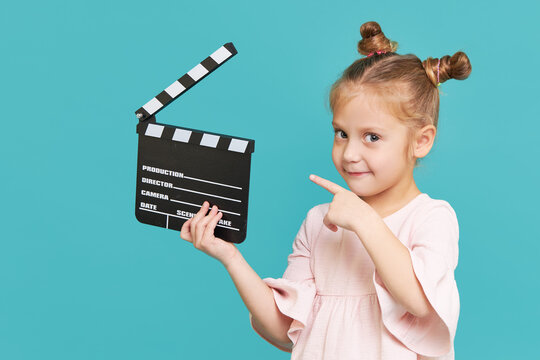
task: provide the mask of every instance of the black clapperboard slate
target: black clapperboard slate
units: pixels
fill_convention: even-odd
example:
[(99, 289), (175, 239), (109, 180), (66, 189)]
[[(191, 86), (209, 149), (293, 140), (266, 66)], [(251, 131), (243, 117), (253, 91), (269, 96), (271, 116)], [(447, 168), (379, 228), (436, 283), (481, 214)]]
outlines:
[(183, 223), (196, 214), (206, 199), (211, 205), (216, 205), (223, 214), (213, 233), (227, 242), (240, 243), (245, 240), (247, 228), (248, 204), (251, 156), (254, 149), (254, 140), (164, 124), (156, 123), (155, 115), (161, 110), (238, 53), (233, 44), (229, 41), (135, 112), (139, 122), (135, 131), (139, 134), (138, 149), (136, 196), (135, 214), (138, 221), (142, 223), (180, 231)]

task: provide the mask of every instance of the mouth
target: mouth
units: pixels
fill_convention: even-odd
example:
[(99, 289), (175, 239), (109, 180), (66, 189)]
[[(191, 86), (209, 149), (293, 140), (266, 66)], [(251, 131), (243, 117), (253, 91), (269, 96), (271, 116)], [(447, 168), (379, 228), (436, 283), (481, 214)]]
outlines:
[(346, 171), (348, 175), (357, 177), (361, 177), (371, 173), (372, 172), (350, 172)]

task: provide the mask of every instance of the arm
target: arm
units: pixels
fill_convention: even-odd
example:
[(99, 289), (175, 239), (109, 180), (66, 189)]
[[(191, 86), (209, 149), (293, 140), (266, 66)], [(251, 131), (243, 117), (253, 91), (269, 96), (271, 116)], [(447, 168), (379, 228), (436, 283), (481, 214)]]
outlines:
[(231, 258), (223, 263), (236, 287), (238, 292), (247, 308), (253, 316), (253, 324), (260, 333), (273, 341), (286, 348), (292, 349), (292, 343), (287, 334), (291, 324), (292, 319), (279, 311), (275, 302), (273, 292), (264, 282), (250, 266), (238, 250)]
[(275, 303), (273, 291), (267, 285), (255, 272), (245, 260), (235, 245), (214, 236), (214, 230), (222, 214), (215, 205), (207, 215), (209, 204), (206, 200), (197, 214), (185, 222), (181, 230), (181, 237), (190, 242), (198, 249), (215, 258), (223, 264), (229, 273), (244, 303), (252, 315), (252, 319), (257, 331), (284, 348), (291, 349), (293, 345), (287, 334), (293, 319), (282, 314)]
[(331, 231), (337, 231), (338, 226), (355, 232), (362, 242), (373, 262), (378, 273), (392, 297), (413, 315), (419, 317), (423, 317), (427, 315), (433, 310), (414, 272), (410, 255), (408, 250), (386, 225), (381, 217), (366, 203), (357, 195), (326, 179), (311, 174), (310, 179), (332, 193), (334, 197), (323, 222)]
[[(395, 239), (383, 234), (369, 236), (364, 232), (365, 243), (379, 270), (373, 276), (373, 280), (381, 308), (382, 319), (386, 327), (397, 339), (414, 352), (427, 357), (438, 357), (451, 351), (456, 331), (459, 314), (459, 296), (453, 271), (457, 267), (459, 230), (456, 217), (451, 207), (438, 202), (417, 217), (415, 228), (405, 249), (409, 252), (409, 259), (403, 254), (389, 252), (397, 250), (390, 245)], [(415, 315), (413, 303), (418, 290), (429, 299), (429, 308), (426, 315), (417, 306)], [(403, 285), (410, 279), (409, 261), (415, 270), (413, 276), (421, 283), (421, 288), (405, 288), (416, 284)], [(382, 254), (377, 245), (372, 243), (377, 240), (387, 244), (389, 254)], [(405, 274), (396, 274), (401, 267)], [(367, 220), (379, 221), (369, 215)], [(383, 280), (381, 274), (385, 274), (387, 278)], [(382, 229), (380, 223), (375, 227)], [(393, 260), (396, 264), (388, 265)], [(408, 301), (409, 306), (403, 306)], [(402, 259), (396, 255), (403, 255)], [(386, 274), (383, 269), (389, 270)]]
[(373, 213), (371, 221), (369, 222), (370, 226), (359, 226), (355, 227), (355, 232), (361, 240), (364, 246), (375, 265), (377, 271), (391, 295), (411, 313), (415, 316), (422, 317), (428, 315), (433, 309), (428, 300), (414, 272), (410, 255), (406, 247), (391, 231), (378, 214)]

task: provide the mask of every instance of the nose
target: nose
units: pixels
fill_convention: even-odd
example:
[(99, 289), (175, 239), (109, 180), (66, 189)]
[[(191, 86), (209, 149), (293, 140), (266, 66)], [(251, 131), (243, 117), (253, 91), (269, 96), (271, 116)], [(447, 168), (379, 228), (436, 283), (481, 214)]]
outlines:
[(349, 140), (345, 148), (343, 155), (343, 159), (347, 162), (359, 162), (362, 160), (361, 149), (361, 145), (354, 141)]

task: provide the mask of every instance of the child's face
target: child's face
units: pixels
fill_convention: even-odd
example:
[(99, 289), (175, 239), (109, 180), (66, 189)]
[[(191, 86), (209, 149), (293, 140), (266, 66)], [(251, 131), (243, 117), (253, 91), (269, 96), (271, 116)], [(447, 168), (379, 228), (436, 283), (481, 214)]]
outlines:
[(350, 190), (360, 196), (373, 196), (403, 181), (408, 181), (412, 175), (412, 166), (405, 160), (405, 151), (407, 144), (407, 128), (389, 114), (373, 99), (360, 94), (352, 99), (334, 113), (333, 125), (335, 132), (332, 156), (336, 168), (348, 185)]

